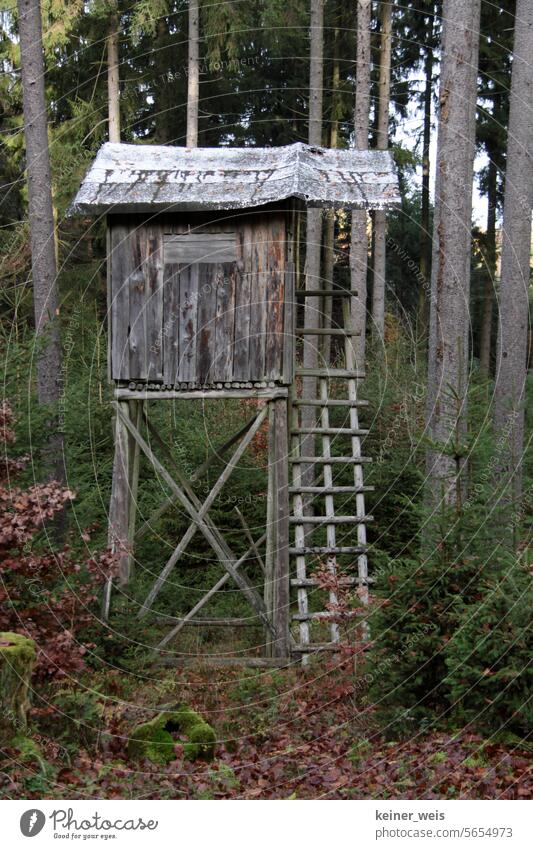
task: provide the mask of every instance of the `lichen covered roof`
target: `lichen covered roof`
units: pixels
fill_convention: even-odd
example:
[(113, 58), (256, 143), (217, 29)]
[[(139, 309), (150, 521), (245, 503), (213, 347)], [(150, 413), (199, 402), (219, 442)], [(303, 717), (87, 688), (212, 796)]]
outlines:
[(135, 144), (106, 143), (101, 148), (81, 185), (70, 209), (71, 214), (97, 214), (117, 212), (141, 212), (167, 209), (182, 210), (236, 209), (259, 206), (293, 197), (299, 198), (310, 206), (381, 209), (399, 204), (398, 178), (391, 154), (387, 151), (337, 150), (310, 146), (299, 143), (283, 147), (263, 148), (192, 148)]

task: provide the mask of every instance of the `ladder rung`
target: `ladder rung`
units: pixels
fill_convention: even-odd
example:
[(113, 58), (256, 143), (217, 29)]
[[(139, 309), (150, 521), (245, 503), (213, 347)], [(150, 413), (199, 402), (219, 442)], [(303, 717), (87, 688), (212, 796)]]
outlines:
[[(310, 620), (319, 621), (330, 622), (335, 619), (335, 614), (327, 611), (315, 612), (302, 614), (300, 613), (295, 613), (290, 617), (294, 621), (312, 621)], [(347, 618), (355, 618), (358, 616), (366, 615), (359, 612), (351, 611), (347, 611), (347, 614), (342, 614), (347, 616)]]
[[(371, 583), (373, 579), (369, 578), (363, 578), (353, 577), (347, 578), (338, 578), (338, 584), (340, 587), (361, 585), (365, 586), (369, 583)], [(310, 578), (303, 579), (291, 579), (291, 586), (298, 587), (321, 587), (321, 584), (316, 579)]]
[(309, 643), (307, 644), (296, 644), (291, 646), (291, 652), (301, 654), (312, 653), (324, 651), (333, 651), (340, 652), (340, 643), (329, 643), (317, 644)]
[(290, 431), (293, 435), (306, 434), (344, 435), (359, 436), (367, 435), (370, 432), (366, 429), (338, 428), (322, 428), (317, 427), (313, 428), (298, 428)]
[(333, 336), (339, 336), (348, 337), (360, 336), (360, 332), (346, 330), (345, 328), (315, 328), (297, 327), (294, 333), (301, 335)]
[(299, 368), (295, 370), (296, 375), (301, 376), (311, 376), (327, 378), (361, 379), (365, 378), (365, 373), (347, 369), (333, 368), (315, 369)]
[[(354, 546), (333, 546), (309, 546), (305, 547), (289, 547), (289, 553), (298, 555), (315, 554), (354, 554), (352, 553), (362, 554), (368, 551), (368, 547)], [(294, 585), (298, 579), (294, 579), (290, 582)], [(352, 580), (351, 578), (345, 580)]]
[(346, 297), (357, 296), (357, 290), (333, 289), (327, 289), (305, 290), (300, 289), (295, 291), (296, 297), (314, 297), (319, 296)]
[(361, 493), (374, 491), (374, 486), (332, 486), (328, 487), (324, 486), (309, 486), (295, 487), (293, 486), (288, 488), (291, 494), (302, 493), (323, 495), (341, 493)]
[(332, 399), (324, 400), (318, 399), (306, 400), (298, 398), (291, 401), (293, 406), (305, 406), (328, 407), (351, 407), (368, 406), (369, 400)]
[(289, 463), (296, 464), (302, 464), (306, 463), (327, 465), (340, 463), (345, 464), (359, 465), (364, 463), (368, 463), (372, 462), (372, 458), (368, 457), (340, 456), (333, 456), (329, 458), (323, 457), (301, 456), (299, 457), (289, 457)]
[(373, 521), (373, 516), (369, 515), (359, 517), (355, 516), (334, 516), (330, 517), (318, 516), (309, 516), (299, 517), (293, 516), (289, 517), (289, 522), (292, 524), (304, 525), (311, 524), (323, 525), (334, 524), (363, 524)]

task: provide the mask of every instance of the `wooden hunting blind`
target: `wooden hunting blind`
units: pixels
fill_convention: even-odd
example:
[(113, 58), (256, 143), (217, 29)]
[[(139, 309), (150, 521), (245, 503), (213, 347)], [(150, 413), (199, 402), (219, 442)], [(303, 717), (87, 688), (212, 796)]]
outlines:
[[(138, 613), (146, 616), (165, 581), (196, 532), (202, 532), (224, 569), (222, 578), (187, 615), (180, 618), (159, 646), (164, 647), (186, 623), (198, 623), (197, 613), (230, 578), (245, 595), (265, 629), (268, 655), (282, 660), (294, 655), (306, 657), (319, 647), (309, 640), (309, 622), (327, 614), (310, 610), (309, 592), (317, 583), (308, 570), (317, 559), (325, 561), (333, 575), (342, 556), (356, 563), (356, 574), (346, 579), (363, 588), (367, 583), (364, 493), (358, 407), (357, 386), (362, 374), (356, 370), (350, 304), (356, 293), (312, 280), (307, 289), (297, 291), (294, 271), (297, 246), (295, 205), (352, 209), (384, 209), (399, 202), (397, 176), (388, 151), (339, 151), (296, 144), (283, 148), (205, 149), (107, 143), (101, 148), (71, 207), (73, 214), (106, 215), (108, 240), (109, 377), (115, 384), (116, 444), (110, 515), (110, 541), (120, 557), (120, 581), (126, 583), (131, 571), (135, 538), (150, 531), (150, 520), (136, 529), (139, 452), (144, 453), (173, 494), (154, 516), (178, 501), (191, 518), (191, 525), (162, 570)], [(233, 454), (203, 503), (193, 489), (209, 464), (209, 459), (191, 476), (186, 477), (147, 415), (147, 402), (183, 399), (262, 398), (252, 419), (212, 455), (218, 458), (233, 447)], [(265, 419), (269, 419), (269, 478), (265, 534), (255, 540), (240, 514), (249, 551), (237, 558), (209, 515), (209, 509)], [(339, 297), (343, 303), (342, 319), (324, 321), (324, 302)], [(264, 591), (261, 595), (245, 572), (251, 559), (264, 571)], [(323, 338), (338, 337), (334, 364), (321, 357)], [(334, 499), (340, 496), (354, 505), (348, 516), (336, 513)], [(335, 469), (351, 469), (351, 484), (337, 486)], [(344, 409), (348, 426), (335, 426), (329, 416)], [(301, 368), (301, 352), (312, 340), (314, 349)], [(291, 614), (290, 586), (295, 588), (298, 613)], [(331, 623), (329, 645), (338, 640), (338, 627)], [(343, 526), (349, 527), (349, 544), (340, 544)], [(291, 632), (291, 617), (297, 624), (299, 643)], [(318, 511), (317, 498), (325, 503)]]

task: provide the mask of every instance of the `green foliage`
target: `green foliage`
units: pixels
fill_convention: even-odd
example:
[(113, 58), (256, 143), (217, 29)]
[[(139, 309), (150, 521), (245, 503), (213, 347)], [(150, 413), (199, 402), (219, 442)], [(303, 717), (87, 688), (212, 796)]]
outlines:
[(97, 689), (92, 689), (79, 685), (54, 689), (52, 696), (52, 701), (54, 712), (49, 720), (49, 730), (55, 739), (63, 743), (66, 747), (79, 746), (89, 749), (94, 747), (100, 734), (104, 727), (103, 716), (105, 700)]
[(533, 667), (531, 663), (533, 644), (531, 613), (533, 598), (531, 573), (519, 559), (511, 560), (509, 569), (499, 576), (486, 574), (479, 587), (479, 600), (469, 605), (458, 599), (458, 627), (446, 646), (445, 654), (447, 673), (444, 683), (448, 690), (454, 716), (462, 723), (470, 723), (476, 727), (495, 732), (503, 730), (526, 736), (533, 726)]
[[(407, 734), (418, 724), (442, 720), (475, 721), (494, 730), (507, 723), (512, 730), (524, 733), (532, 714), (524, 698), (532, 679), (526, 669), (526, 659), (531, 648), (528, 638), (528, 609), (531, 603), (531, 575), (516, 566), (516, 557), (509, 548), (511, 538), (524, 539), (526, 532), (522, 511), (503, 501), (494, 475), (502, 444), (492, 436), (485, 384), (474, 381), (470, 394), (469, 430), (460, 449), (468, 459), (468, 489), (457, 504), (442, 503), (435, 512), (420, 504), (412, 503), (420, 515), (423, 559), (398, 558), (375, 572), (378, 604), (369, 621), (374, 640), (371, 654), (373, 677), (370, 693), (380, 720), (391, 734)], [(452, 454), (458, 450), (457, 445), (445, 449)]]
[(131, 37), (134, 44), (138, 44), (142, 35), (146, 34), (153, 37), (156, 31), (158, 19), (169, 13), (169, 6), (168, 0), (139, 0), (135, 3), (131, 23)]

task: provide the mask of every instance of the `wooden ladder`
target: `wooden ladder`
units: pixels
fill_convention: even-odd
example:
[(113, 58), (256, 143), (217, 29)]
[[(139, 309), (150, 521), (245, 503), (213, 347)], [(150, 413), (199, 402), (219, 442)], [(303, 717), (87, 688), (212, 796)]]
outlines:
[[(329, 572), (343, 585), (358, 588), (361, 604), (368, 603), (368, 581), (366, 523), (373, 519), (365, 512), (365, 493), (374, 488), (363, 485), (363, 465), (371, 460), (361, 454), (361, 439), (368, 431), (359, 427), (359, 408), (369, 403), (358, 398), (358, 384), (365, 375), (356, 369), (353, 333), (350, 314), (350, 293), (345, 290), (324, 290), (323, 295), (338, 295), (343, 297), (343, 327), (322, 328), (296, 327), (296, 337), (314, 336), (340, 338), (345, 368), (335, 366), (312, 369), (296, 367), (291, 404), (291, 454), (289, 460), (292, 467), (292, 512), (290, 523), (294, 531), (289, 551), (291, 558), (291, 587), (296, 588), (297, 610), (291, 617), (298, 627), (299, 640), (293, 644), (292, 651), (306, 663), (311, 654), (326, 650), (335, 651), (341, 639), (339, 625), (327, 610), (313, 610), (317, 598), (324, 594), (319, 582), (313, 575), (313, 567), (324, 562)], [(303, 398), (299, 377), (316, 377), (317, 398)], [(328, 622), (329, 639), (316, 642), (311, 639), (311, 630), (318, 622)], [(317, 410), (317, 420), (312, 427), (302, 425), (303, 410)], [(331, 425), (330, 412), (340, 410), (346, 413), (341, 427)], [(348, 514), (336, 512), (336, 500), (340, 497), (351, 504)], [(308, 442), (311, 434), (315, 437), (314, 456), (306, 456), (303, 443)], [(316, 545), (311, 539), (321, 527), (325, 528), (325, 544)], [(350, 468), (349, 485), (336, 485), (339, 475), (345, 474)], [(336, 593), (329, 589), (329, 602), (334, 606), (338, 601)], [(350, 561), (350, 567), (340, 569), (339, 558)], [(324, 508), (318, 515), (315, 511), (317, 502), (323, 499)], [(310, 485), (305, 471), (314, 468), (313, 480)], [(315, 296), (315, 292), (298, 292), (300, 296)], [(349, 544), (342, 544), (345, 536), (352, 537)], [(357, 559), (357, 570), (353, 569), (353, 557)], [(344, 574), (353, 570), (356, 574)]]

